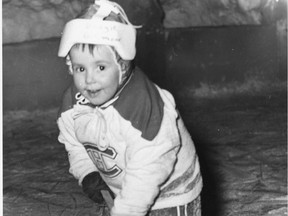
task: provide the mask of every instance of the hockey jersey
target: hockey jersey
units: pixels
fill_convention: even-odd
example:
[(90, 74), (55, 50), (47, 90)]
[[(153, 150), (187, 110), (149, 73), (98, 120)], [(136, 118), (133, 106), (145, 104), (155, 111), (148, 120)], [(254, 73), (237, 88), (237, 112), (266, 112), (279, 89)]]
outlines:
[(59, 113), (57, 122), (60, 130), (59, 141), (64, 144), (67, 151), (70, 165), (70, 173), (78, 180), (80, 185), (85, 176), (94, 171), (99, 172), (103, 179), (115, 194), (114, 206), (111, 211), (111, 215), (145, 215), (149, 209), (158, 209), (187, 204), (193, 200), (199, 195), (202, 188), (202, 179), (198, 159), (193, 142), (176, 108), (173, 97), (168, 91), (161, 89), (147, 78), (145, 74), (137, 67), (125, 85), (116, 96), (101, 106), (96, 107), (90, 104), (76, 89), (73, 85), (67, 89), (64, 94), (62, 106)]

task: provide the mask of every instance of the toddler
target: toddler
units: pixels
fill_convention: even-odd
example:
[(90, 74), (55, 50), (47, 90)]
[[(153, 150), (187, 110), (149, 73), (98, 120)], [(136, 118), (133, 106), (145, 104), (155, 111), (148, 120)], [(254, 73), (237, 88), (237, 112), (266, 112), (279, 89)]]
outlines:
[(70, 167), (69, 171), (78, 181), (84, 192), (97, 203), (103, 203), (102, 190), (109, 191), (114, 200), (113, 205), (110, 210), (110, 216), (150, 216), (181, 215), (201, 216), (200, 194), (202, 187), (202, 179), (198, 160), (193, 142), (177, 110), (172, 95), (151, 82), (143, 72), (132, 63), (135, 56), (136, 29), (129, 21), (123, 9), (116, 3), (105, 0), (97, 0), (93, 4), (75, 19), (68, 22), (64, 29), (59, 49), (58, 55), (65, 58), (74, 82), (64, 93), (62, 104), (57, 121), (60, 132), (59, 141), (64, 144), (68, 154)]

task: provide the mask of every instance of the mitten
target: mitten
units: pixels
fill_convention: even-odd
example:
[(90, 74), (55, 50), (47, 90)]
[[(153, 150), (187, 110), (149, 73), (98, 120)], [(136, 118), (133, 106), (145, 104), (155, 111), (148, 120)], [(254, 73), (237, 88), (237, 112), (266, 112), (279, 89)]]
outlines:
[(101, 204), (105, 202), (101, 193), (101, 190), (107, 190), (114, 199), (114, 194), (103, 180), (98, 172), (93, 172), (84, 177), (84, 178), (82, 182), (82, 188), (84, 193), (91, 199), (95, 202)]

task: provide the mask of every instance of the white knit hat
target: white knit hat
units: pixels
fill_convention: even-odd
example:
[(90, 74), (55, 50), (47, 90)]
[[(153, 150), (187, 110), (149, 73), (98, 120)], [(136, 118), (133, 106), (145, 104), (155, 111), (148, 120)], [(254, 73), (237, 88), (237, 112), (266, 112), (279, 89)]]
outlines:
[[(135, 56), (136, 52), (136, 30), (134, 26), (130, 23), (123, 9), (117, 3), (106, 0), (95, 0), (95, 5), (99, 6), (99, 8), (95, 14), (91, 19), (83, 19), (79, 18), (71, 20), (65, 25), (62, 36), (59, 48), (58, 55), (60, 57), (66, 57), (73, 45), (77, 43), (110, 45), (114, 47), (117, 52), (123, 60), (133, 60)], [(103, 20), (112, 12), (119, 15), (126, 23), (121, 23), (114, 21)]]

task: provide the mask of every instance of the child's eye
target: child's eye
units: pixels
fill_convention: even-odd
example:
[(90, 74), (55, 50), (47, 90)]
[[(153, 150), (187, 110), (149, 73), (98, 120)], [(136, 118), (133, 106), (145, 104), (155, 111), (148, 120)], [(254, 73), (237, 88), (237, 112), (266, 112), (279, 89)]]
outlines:
[(98, 66), (99, 70), (101, 71), (105, 70), (105, 66)]
[(83, 67), (77, 67), (75, 68), (76, 72), (80, 72), (80, 73), (85, 71), (85, 68)]

